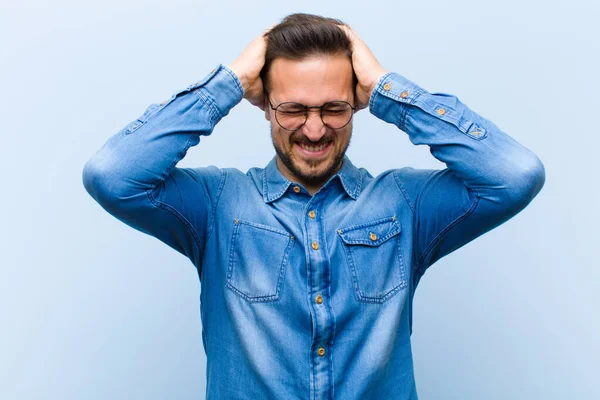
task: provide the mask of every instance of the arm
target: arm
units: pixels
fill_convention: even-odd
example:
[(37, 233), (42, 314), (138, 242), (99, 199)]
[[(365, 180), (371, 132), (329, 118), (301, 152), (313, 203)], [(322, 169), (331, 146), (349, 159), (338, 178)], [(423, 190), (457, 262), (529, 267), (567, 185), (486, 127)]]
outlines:
[[(388, 73), (382, 77), (372, 93), (370, 107), (371, 112), (379, 118), (395, 125), (407, 133), (411, 142), (416, 145), (429, 145), (432, 156), (448, 165), (444, 170), (421, 172), (399, 170), (395, 172), (396, 181), (401, 191), (406, 195), (414, 213), (416, 270), (418, 275), (422, 275), (428, 267), (444, 256), (506, 221), (526, 207), (541, 189), (545, 181), (545, 169), (538, 157), (501, 130), (494, 124), (471, 110), (455, 96), (443, 93), (429, 93), (397, 73)], [(403, 183), (407, 175), (420, 174), (420, 185), (409, 187)]]
[(106, 143), (85, 165), (83, 171), (83, 182), (87, 191), (104, 209), (129, 226), (155, 237), (189, 258), (200, 271), (204, 244), (212, 229), (215, 211), (225, 177), (216, 167), (202, 168), (176, 168), (177, 163), (185, 156), (189, 148), (198, 144), (201, 136), (210, 135), (218, 122), (244, 97), (252, 104), (264, 110), (264, 100), (262, 82), (259, 75), (265, 60), (266, 41), (263, 33), (252, 41), (229, 68), (220, 65), (204, 79), (175, 94), (160, 104), (153, 104), (137, 119), (109, 139)]
[(545, 181), (545, 169), (538, 157), (505, 133), (490, 121), (471, 110), (455, 96), (443, 93), (430, 93), (399, 74), (385, 72), (368, 48), (352, 30), (348, 30), (353, 42), (353, 63), (359, 82), (357, 89), (358, 102), (364, 107), (367, 99), (370, 111), (379, 118), (396, 126), (407, 133), (411, 142), (416, 145), (428, 145), (433, 156), (447, 165), (447, 169), (435, 171), (418, 171), (407, 168), (395, 172), (395, 179), (402, 195), (406, 197), (413, 212), (415, 269), (417, 278), (431, 265), (441, 258), (506, 221), (526, 207), (541, 189)]
[(82, 176), (84, 186), (90, 195), (108, 212), (131, 227), (157, 238), (187, 257), (199, 268), (205, 235), (209, 235), (212, 224), (212, 211), (218, 199), (218, 191), (222, 175), (217, 168), (177, 168), (176, 164), (183, 158), (190, 147), (198, 144), (202, 135), (210, 135), (216, 124), (241, 100), (243, 92), (238, 79), (227, 67), (219, 66), (204, 79), (175, 94), (163, 103), (150, 105), (144, 114), (110, 138), (85, 164)]

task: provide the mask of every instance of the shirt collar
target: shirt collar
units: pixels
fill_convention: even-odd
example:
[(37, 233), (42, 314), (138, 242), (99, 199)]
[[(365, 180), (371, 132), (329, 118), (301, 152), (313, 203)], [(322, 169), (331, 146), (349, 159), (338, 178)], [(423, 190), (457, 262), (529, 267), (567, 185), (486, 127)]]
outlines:
[[(277, 200), (288, 190), (292, 182), (282, 175), (277, 166), (276, 157), (273, 158), (263, 171), (263, 197), (265, 202), (269, 203)], [(328, 182), (338, 177), (345, 192), (353, 199), (356, 200), (360, 193), (362, 186), (362, 182), (363, 176), (358, 168), (353, 165), (347, 156), (344, 156), (342, 168)]]

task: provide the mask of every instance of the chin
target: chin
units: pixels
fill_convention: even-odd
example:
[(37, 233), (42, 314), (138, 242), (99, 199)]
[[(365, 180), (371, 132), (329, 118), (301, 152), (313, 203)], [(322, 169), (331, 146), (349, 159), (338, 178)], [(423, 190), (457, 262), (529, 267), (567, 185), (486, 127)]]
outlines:
[(289, 159), (282, 159), (282, 160), (294, 175), (303, 181), (310, 184), (323, 184), (332, 176), (336, 173), (343, 157), (343, 153), (341, 156), (334, 157), (314, 163), (300, 162), (294, 160), (288, 164)]

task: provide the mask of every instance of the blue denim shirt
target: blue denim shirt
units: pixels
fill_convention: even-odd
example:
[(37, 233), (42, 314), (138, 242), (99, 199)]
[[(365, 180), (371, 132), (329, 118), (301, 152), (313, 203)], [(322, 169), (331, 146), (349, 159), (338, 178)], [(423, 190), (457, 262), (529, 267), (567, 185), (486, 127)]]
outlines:
[(113, 136), (85, 165), (82, 178), (87, 191), (105, 210), (129, 226), (153, 236), (189, 258), (199, 273), (203, 345), (207, 356), (207, 399), (417, 399), (411, 349), (412, 302), (416, 287), (425, 271), (436, 261), (511, 218), (528, 204), (545, 184), (545, 170), (539, 158), (486, 119), (466, 107), (455, 95), (428, 92), (395, 72), (383, 76), (371, 95), (369, 112), (405, 131), (413, 145), (428, 145), (433, 156), (448, 166), (442, 170), (425, 170), (406, 167), (387, 171), (375, 177), (345, 158), (342, 169), (311, 197), (305, 188), (281, 176), (274, 159), (264, 168), (251, 168), (246, 174), (230, 167), (176, 168), (177, 163), (243, 98), (243, 88), (233, 72), (220, 64), (209, 76), (153, 106)]

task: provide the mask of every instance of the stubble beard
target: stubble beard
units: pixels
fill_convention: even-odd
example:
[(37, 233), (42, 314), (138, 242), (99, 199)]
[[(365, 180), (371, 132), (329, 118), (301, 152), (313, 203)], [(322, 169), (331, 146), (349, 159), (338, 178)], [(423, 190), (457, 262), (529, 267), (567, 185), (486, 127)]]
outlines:
[[(285, 151), (278, 145), (274, 139), (271, 126), (271, 136), (274, 148), (278, 157), (288, 170), (294, 174), (294, 176), (306, 184), (313, 186), (319, 186), (324, 184), (329, 178), (335, 174), (343, 161), (346, 152), (350, 144), (350, 138), (342, 150), (334, 154), (332, 158), (324, 161), (303, 161), (303, 164), (307, 165), (310, 171), (306, 171), (306, 168), (302, 168), (295, 160), (293, 152), (293, 148), (294, 142), (293, 138), (294, 134), (290, 135), (289, 139), (289, 151)], [(331, 163), (321, 172), (313, 170), (324, 163)]]

